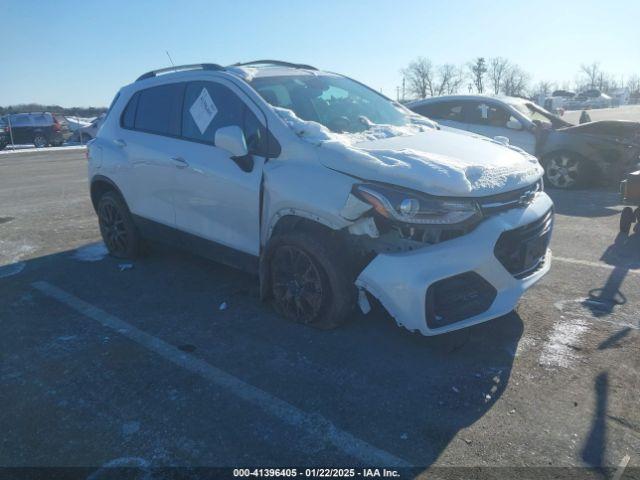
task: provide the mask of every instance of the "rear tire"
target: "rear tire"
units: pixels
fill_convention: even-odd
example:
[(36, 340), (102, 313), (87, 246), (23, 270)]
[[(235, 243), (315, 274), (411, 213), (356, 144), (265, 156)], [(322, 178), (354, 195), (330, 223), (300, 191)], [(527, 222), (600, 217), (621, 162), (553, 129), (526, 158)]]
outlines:
[(6, 143), (0, 143), (0, 151), (4, 149), (5, 149), (8, 144)]
[(271, 240), (266, 255), (268, 254), (270, 291), (276, 311), (286, 319), (321, 329), (332, 329), (345, 322), (355, 306), (356, 300), (356, 290), (344, 251), (338, 248), (333, 239), (321, 235), (304, 232), (294, 232), (281, 235)]
[(97, 207), (100, 231), (104, 242), (108, 249), (110, 254), (116, 258), (131, 259), (137, 257), (140, 249), (140, 238), (128, 208), (120, 195), (114, 191), (108, 191), (101, 196), (98, 202)]
[(544, 159), (545, 177), (545, 183), (559, 189), (570, 189), (579, 187), (585, 185), (590, 178), (589, 166), (585, 159), (576, 154), (569, 152), (558, 152), (552, 154)]
[(43, 148), (47, 146), (49, 142), (45, 136), (40, 134), (37, 134), (34, 138), (33, 144), (34, 143), (35, 148)]

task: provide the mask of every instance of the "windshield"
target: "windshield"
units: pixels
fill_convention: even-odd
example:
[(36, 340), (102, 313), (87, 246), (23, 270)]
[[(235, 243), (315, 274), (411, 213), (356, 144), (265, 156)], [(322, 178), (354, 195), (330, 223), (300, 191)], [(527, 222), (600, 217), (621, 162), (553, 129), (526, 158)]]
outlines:
[(510, 104), (518, 111), (533, 121), (537, 121), (544, 124), (558, 128), (560, 127), (571, 126), (571, 124), (554, 115), (543, 108), (528, 102), (516, 102)]
[(412, 113), (365, 86), (347, 78), (330, 75), (302, 75), (298, 76), (281, 76), (257, 78), (250, 83), (266, 101), (276, 107), (290, 109), (301, 119), (320, 123), (332, 131), (338, 133), (355, 133), (365, 131), (373, 124), (381, 124), (401, 126), (416, 122)]

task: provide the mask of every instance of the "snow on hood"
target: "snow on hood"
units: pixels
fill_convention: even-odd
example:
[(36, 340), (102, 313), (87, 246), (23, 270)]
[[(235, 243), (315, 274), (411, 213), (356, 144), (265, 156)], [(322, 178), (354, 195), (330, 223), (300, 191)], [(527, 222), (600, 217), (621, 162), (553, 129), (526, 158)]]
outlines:
[(353, 134), (335, 134), (317, 122), (305, 121), (296, 116), (291, 110), (273, 107), (278, 114), (300, 138), (320, 147), (320, 161), (326, 167), (370, 181), (377, 181), (413, 189), (434, 195), (450, 196), (485, 196), (509, 191), (532, 184), (542, 176), (543, 170), (536, 158), (516, 147), (506, 146), (488, 138), (435, 129), (422, 125), (409, 125), (401, 127), (389, 125), (373, 125), (367, 131)]

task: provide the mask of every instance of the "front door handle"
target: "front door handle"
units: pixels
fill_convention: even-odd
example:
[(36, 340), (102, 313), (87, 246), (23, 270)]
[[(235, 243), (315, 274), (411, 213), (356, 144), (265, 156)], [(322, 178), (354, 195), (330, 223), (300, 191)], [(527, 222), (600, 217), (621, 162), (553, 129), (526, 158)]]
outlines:
[(127, 143), (122, 139), (115, 139), (114, 142), (115, 145), (122, 148), (125, 147), (126, 147)]
[(171, 161), (175, 162), (177, 168), (185, 168), (189, 167), (189, 163), (183, 158), (179, 156), (175, 156), (177, 157), (171, 157)]

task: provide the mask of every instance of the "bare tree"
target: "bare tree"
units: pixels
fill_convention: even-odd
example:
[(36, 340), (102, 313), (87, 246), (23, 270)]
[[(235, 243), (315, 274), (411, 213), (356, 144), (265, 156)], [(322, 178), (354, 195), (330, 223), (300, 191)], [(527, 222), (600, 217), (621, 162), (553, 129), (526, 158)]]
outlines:
[(402, 72), (406, 80), (409, 93), (418, 98), (424, 98), (428, 96), (433, 96), (434, 92), (434, 71), (433, 66), (430, 60), (423, 57), (419, 57), (408, 65)]
[(545, 96), (547, 96), (552, 93), (555, 87), (553, 83), (548, 81), (539, 81), (533, 90), (536, 93), (541, 94)]
[(500, 93), (502, 85), (503, 78), (510, 64), (506, 58), (500, 57), (495, 57), (490, 59), (489, 63), (488, 72), (489, 81), (493, 90), (493, 93), (496, 94)]
[(636, 92), (640, 92), (640, 76), (636, 75), (632, 75), (626, 82), (626, 86), (629, 90), (632, 93)]
[(504, 74), (504, 78), (502, 86), (502, 91), (505, 95), (512, 96), (525, 96), (528, 86), (530, 77), (529, 74), (516, 65), (511, 65)]
[(588, 87), (592, 89), (597, 88), (599, 80), (601, 80), (603, 75), (600, 67), (599, 63), (595, 62), (589, 65), (581, 64), (580, 70), (584, 77), (586, 77)]
[(459, 68), (452, 64), (443, 64), (438, 69), (438, 76), (435, 91), (436, 95), (450, 95), (458, 92), (464, 80), (463, 75)]
[(473, 81), (474, 84), (478, 93), (482, 94), (484, 91), (484, 78), (487, 71), (486, 63), (484, 57), (479, 57), (469, 64), (469, 68), (472, 75)]

